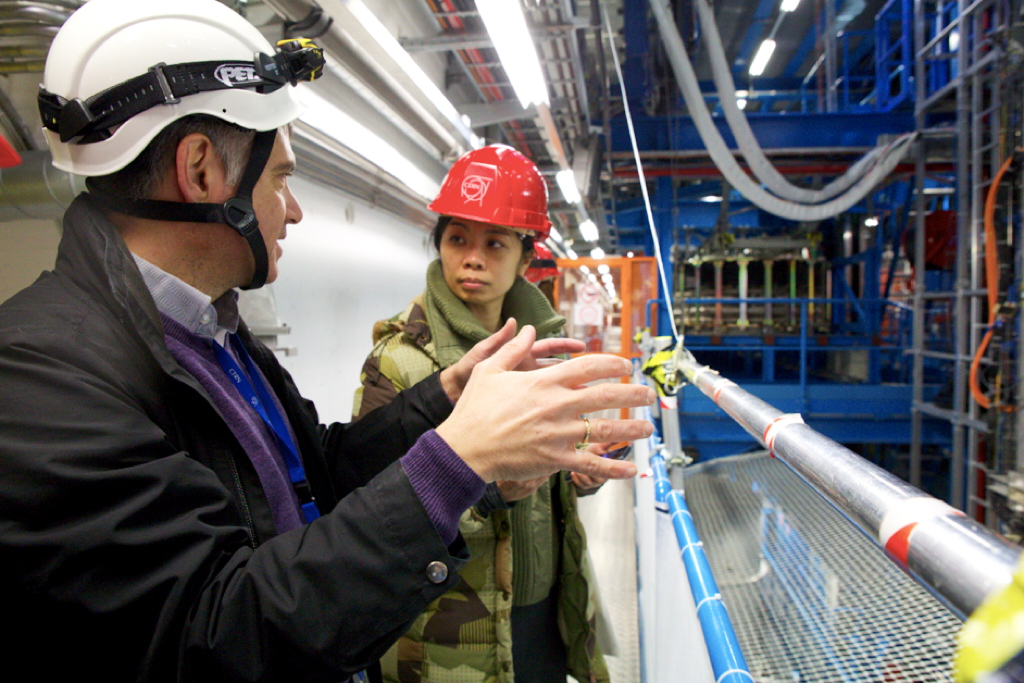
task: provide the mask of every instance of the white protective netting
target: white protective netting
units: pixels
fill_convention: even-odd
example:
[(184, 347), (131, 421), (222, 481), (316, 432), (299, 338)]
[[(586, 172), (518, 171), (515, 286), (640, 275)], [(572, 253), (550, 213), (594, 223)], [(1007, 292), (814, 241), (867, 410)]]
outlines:
[(951, 681), (951, 663), (960, 621), (882, 554), (882, 550), (781, 462), (762, 453), (720, 459), (686, 469), (685, 495), (754, 680), (766, 682), (857, 681)]

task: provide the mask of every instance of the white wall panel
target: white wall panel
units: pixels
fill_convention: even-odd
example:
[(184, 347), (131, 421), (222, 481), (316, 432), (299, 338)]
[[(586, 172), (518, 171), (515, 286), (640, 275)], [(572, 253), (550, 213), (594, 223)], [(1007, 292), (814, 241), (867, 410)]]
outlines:
[(40, 273), (45, 270), (51, 270), (54, 266), (57, 248), (60, 238), (60, 231), (55, 221), (41, 220), (25, 220), (10, 222), (0, 222), (0, 303), (36, 280)]
[(293, 178), (293, 189), (304, 211), (304, 221), (290, 229), (282, 245), (281, 276), (273, 286), (280, 320), (293, 331), (279, 340), (281, 346), (297, 347), (297, 355), (280, 358), (295, 378), (302, 393), (316, 403), (322, 422), (348, 420), (351, 414), (352, 396), (359, 383), (359, 371), (371, 347), (371, 330), (374, 322), (399, 312), (424, 288), (426, 268), (433, 255), (425, 246), (426, 232), (316, 184)]

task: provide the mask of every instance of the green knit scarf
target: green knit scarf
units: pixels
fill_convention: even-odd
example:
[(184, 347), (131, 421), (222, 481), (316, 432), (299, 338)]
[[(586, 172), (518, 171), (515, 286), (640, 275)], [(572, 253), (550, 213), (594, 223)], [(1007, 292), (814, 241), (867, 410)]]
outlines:
[[(469, 309), (448, 287), (443, 276), (440, 260), (436, 260), (428, 266), (425, 302), (425, 312), (434, 342), (439, 364), (443, 369), (456, 362), (477, 343), (491, 335), (473, 315)], [(542, 292), (522, 277), (517, 276), (503, 303), (501, 321), (514, 317), (519, 327), (529, 324), (536, 328), (538, 339), (557, 335), (565, 325), (565, 318), (556, 313)]]

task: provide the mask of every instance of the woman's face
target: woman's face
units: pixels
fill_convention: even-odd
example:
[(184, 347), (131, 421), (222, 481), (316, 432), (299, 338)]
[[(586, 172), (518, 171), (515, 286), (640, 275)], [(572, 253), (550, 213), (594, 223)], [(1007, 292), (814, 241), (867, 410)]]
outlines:
[(506, 294), (512, 286), (525, 261), (521, 240), (517, 233), (511, 229), (481, 222), (454, 217), (444, 229), (440, 243), (440, 254), (444, 278), (450, 290), (461, 300), (471, 307), (500, 307)]

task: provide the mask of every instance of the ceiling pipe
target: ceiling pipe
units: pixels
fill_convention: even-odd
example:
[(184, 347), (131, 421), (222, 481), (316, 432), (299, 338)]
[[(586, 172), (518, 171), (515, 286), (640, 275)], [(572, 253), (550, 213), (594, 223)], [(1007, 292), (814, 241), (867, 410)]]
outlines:
[(38, 73), (43, 71), (46, 53), (53, 38), (63, 24), (85, 0), (50, 0), (46, 2), (37, 2), (30, 0), (0, 0), (0, 74), (23, 73)]
[(62, 25), (72, 13), (71, 9), (64, 10), (56, 9), (51, 6), (33, 3), (23, 4), (0, 3), (0, 18), (7, 20), (18, 20), (30, 22), (57, 25)]
[(357, 37), (373, 42), (347, 7), (352, 3), (338, 0), (330, 4), (331, 12), (327, 12), (311, 0), (265, 0), (266, 4), (290, 24), (310, 23), (320, 28), (321, 33), (312, 32), (305, 36), (316, 40), (338, 64), (351, 73), (406, 121), (444, 157), (460, 155), (469, 145), (461, 120), (454, 121), (439, 111), (440, 119), (428, 112), (427, 107), (412, 95), (411, 83), (396, 67), (390, 74), (383, 66), (375, 67), (365, 49), (357, 43)]

